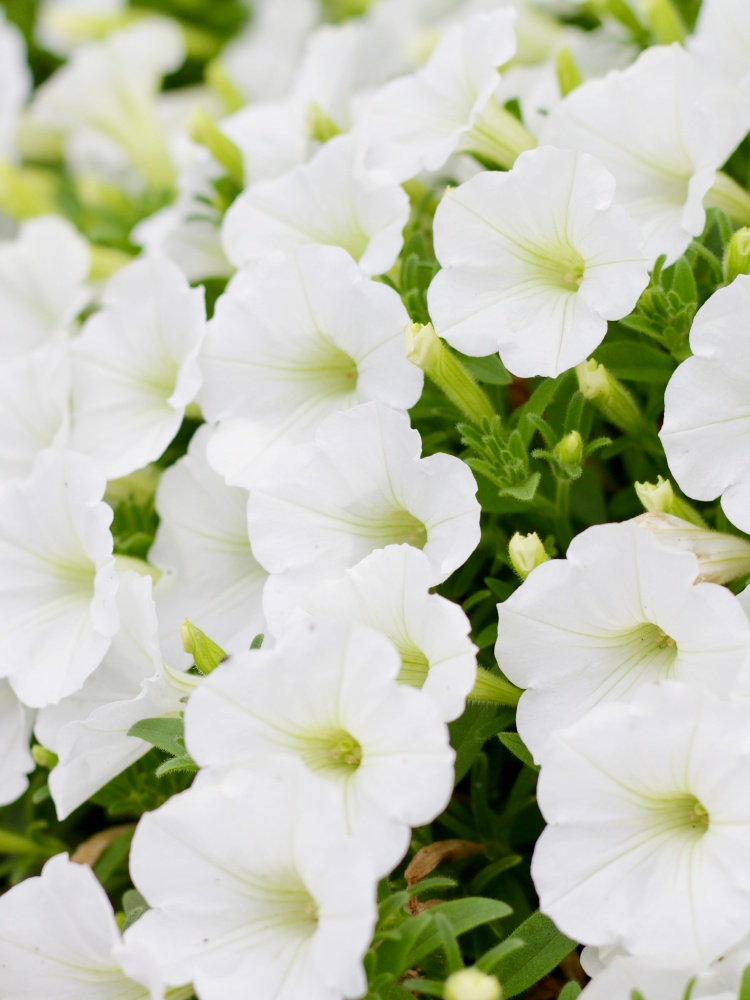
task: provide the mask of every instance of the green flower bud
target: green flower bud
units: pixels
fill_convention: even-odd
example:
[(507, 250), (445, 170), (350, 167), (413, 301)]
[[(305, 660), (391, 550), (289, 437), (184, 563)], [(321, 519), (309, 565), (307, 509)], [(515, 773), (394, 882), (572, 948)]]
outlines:
[(562, 467), (579, 467), (583, 459), (584, 445), (582, 437), (578, 431), (571, 431), (563, 437), (553, 449), (553, 454)]
[(658, 475), (656, 483), (635, 483), (634, 487), (637, 495), (647, 512), (665, 513), (682, 519), (704, 529), (708, 527), (705, 521), (695, 508), (686, 501), (675, 494), (671, 481)]
[(476, 967), (470, 967), (451, 974), (446, 981), (444, 992), (445, 1000), (502, 1000), (503, 992), (499, 981), (496, 976), (486, 974)]
[(570, 93), (583, 83), (583, 78), (572, 51), (565, 45), (557, 52), (556, 61), (557, 76), (561, 94), (565, 96)]
[(410, 323), (405, 332), (407, 358), (426, 373), (464, 415), (475, 424), (480, 425), (482, 418), (492, 419), (495, 414), (494, 410), (483, 391), (460, 361), (443, 343), (435, 332), (432, 324)]
[(31, 748), (31, 754), (33, 759), (37, 765), (48, 770), (52, 770), (57, 764), (59, 759), (58, 755), (43, 746), (39, 744), (34, 744)]
[(511, 539), (509, 545), (509, 555), (511, 563), (515, 571), (522, 580), (526, 579), (535, 568), (550, 559), (538, 534), (534, 533), (523, 535), (516, 532)]
[(739, 274), (750, 274), (750, 228), (744, 227), (734, 233), (727, 248), (724, 259), (724, 271), (726, 283), (731, 283)]
[(575, 369), (580, 391), (600, 412), (607, 420), (624, 432), (638, 436), (647, 429), (640, 410), (634, 398), (621, 382), (612, 376), (603, 365), (599, 364), (592, 358), (579, 364)]
[(639, 5), (642, 16), (659, 44), (669, 45), (676, 42), (682, 44), (684, 43), (686, 34), (685, 27), (672, 0), (639, 0)]
[(219, 645), (209, 638), (206, 634), (187, 619), (181, 625), (181, 637), (184, 651), (193, 656), (196, 667), (204, 674), (208, 674), (227, 658), (227, 654)]

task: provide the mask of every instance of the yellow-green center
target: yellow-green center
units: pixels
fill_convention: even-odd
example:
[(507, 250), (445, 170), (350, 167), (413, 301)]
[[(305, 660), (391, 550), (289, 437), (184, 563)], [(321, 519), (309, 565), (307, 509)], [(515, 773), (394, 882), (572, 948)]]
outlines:
[(362, 760), (363, 752), (360, 743), (347, 731), (340, 729), (334, 729), (313, 734), (305, 734), (299, 748), (301, 758), (311, 771), (331, 777), (345, 777), (356, 771)]

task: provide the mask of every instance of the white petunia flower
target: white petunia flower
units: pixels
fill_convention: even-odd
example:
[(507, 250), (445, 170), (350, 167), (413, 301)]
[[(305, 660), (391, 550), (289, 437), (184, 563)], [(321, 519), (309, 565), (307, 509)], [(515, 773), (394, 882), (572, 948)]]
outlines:
[(338, 576), (372, 552), (387, 545), (406, 543), (423, 550), (431, 563), (431, 584), (442, 582), (469, 557), (479, 542), (479, 506), (475, 498), (476, 482), (469, 468), (456, 457), (440, 453), (421, 459), (421, 438), (410, 426), (408, 416), (374, 401), (328, 418), (318, 430), (314, 444), (298, 445), (275, 475), (251, 493), (248, 506), (250, 537), (256, 558), (271, 574), (298, 573), (310, 575), (312, 582)]
[(277, 762), (245, 773), (240, 794), (229, 794), (220, 786), (192, 787), (141, 818), (132, 845), (129, 863), (134, 883), (152, 907), (126, 933), (126, 941), (151, 950), (169, 984), (179, 985), (191, 980), (201, 1000), (247, 1000), (249, 983), (254, 1000), (331, 1000), (361, 996), (368, 986), (362, 965), (376, 921), (376, 879), (364, 850), (345, 835), (343, 818), (334, 790), (288, 762)]
[(700, 581), (724, 584), (743, 576), (750, 571), (750, 541), (737, 535), (724, 533), (700, 527), (671, 514), (656, 511), (652, 511), (638, 516), (634, 521), (657, 537), (660, 543), (694, 553), (700, 564)]
[(343, 800), (348, 832), (366, 846), (380, 876), (390, 872), (407, 851), (411, 828), (432, 821), (448, 804), (454, 781), (454, 754), (448, 743), (448, 730), (433, 703), (424, 694), (396, 682), (402, 665), (396, 649), (384, 636), (358, 624), (313, 619), (288, 629), (271, 651), (256, 650), (236, 655), (208, 675), (190, 699), (185, 714), (185, 747), (202, 768), (201, 778), (211, 782), (214, 770), (220, 778), (226, 769), (238, 765), (265, 764), (280, 757), (299, 759), (312, 773), (333, 784)]
[(510, 173), (485, 172), (445, 195), (435, 215), (435, 251), (442, 268), (431, 284), (427, 299), (436, 331), (461, 352), (479, 356), (498, 351), (507, 367), (517, 376), (555, 376), (581, 362), (603, 341), (608, 322), (630, 314), (649, 279), (638, 230), (626, 213), (614, 204), (615, 178), (592, 157), (546, 146), (521, 155)]
[[(415, 73), (388, 83), (365, 102), (358, 117), (358, 126), (370, 137), (371, 145), (368, 161), (404, 181), (423, 171), (440, 169), (454, 152), (463, 150), (483, 154), (491, 160), (497, 156), (496, 144), (502, 145), (502, 129), (509, 127), (505, 114), (492, 98), (500, 80), (499, 70), (516, 52), (515, 11), (507, 5), (486, 14), (479, 14), (446, 30), (426, 65)], [(519, 150), (515, 149), (501, 164), (508, 167)], [(499, 134), (495, 134), (497, 116), (501, 118)], [(521, 149), (534, 142), (530, 136)], [(522, 126), (516, 122), (518, 132), (523, 132)]]
[(64, 348), (53, 345), (0, 366), (0, 483), (16, 478), (26, 478), (31, 472), (38, 453), (48, 447), (64, 447), (68, 441), (70, 420), (70, 382), (68, 357)]
[(246, 31), (233, 39), (221, 52), (221, 63), (233, 83), (248, 101), (257, 105), (287, 96), (297, 70), (306, 39), (319, 20), (321, 13), (320, 0), (258, 0), (253, 7), (253, 17)]
[(730, 520), (744, 531), (750, 530), (750, 470), (745, 456), (750, 445), (750, 354), (745, 347), (744, 335), (749, 334), (750, 276), (740, 275), (732, 284), (715, 292), (696, 314), (690, 334), (690, 345), (693, 355), (677, 368), (666, 389), (664, 422), (660, 435), (670, 469), (682, 490), (693, 499), (709, 500), (721, 495), (723, 508)]
[(261, 598), (267, 574), (254, 558), (248, 537), (247, 516), (247, 491), (226, 485), (207, 463), (206, 451), (211, 435), (209, 428), (203, 426), (193, 437), (187, 454), (163, 473), (157, 492), (156, 504), (160, 522), (148, 559), (163, 572), (154, 590), (162, 645), (169, 663), (189, 665), (190, 659), (181, 647), (180, 626), (187, 617), (229, 652), (246, 649), (256, 634), (263, 630)]
[[(305, 599), (293, 618), (331, 618), (362, 624), (386, 635), (396, 647), (401, 657), (400, 682), (422, 690), (436, 706), (445, 722), (461, 716), (476, 679), (476, 649), (469, 638), (471, 623), (460, 607), (440, 596), (429, 592), (432, 578), (431, 566), (424, 553), (408, 545), (393, 545), (374, 552), (344, 574), (342, 579), (323, 583)], [(266, 612), (272, 621), (270, 601), (265, 601)]]
[(238, 267), (257, 262), (276, 250), (287, 250), (310, 243), (340, 246), (347, 250), (367, 275), (386, 273), (397, 259), (403, 242), (402, 231), (409, 217), (409, 198), (399, 185), (384, 171), (366, 169), (363, 163), (362, 140), (355, 135), (337, 137), (326, 143), (310, 161), (273, 180), (263, 180), (251, 185), (232, 205), (225, 217), (222, 229), (223, 246), (229, 260)]
[(398, 294), (384, 285), (367, 280), (348, 254), (340, 248), (310, 245), (283, 257), (275, 257), (237, 275), (219, 301), (200, 359), (204, 378), (198, 401), (207, 420), (220, 423), (208, 453), (212, 463), (231, 483), (252, 488), (290, 445), (311, 439), (323, 418), (374, 398), (403, 411), (417, 403), (424, 383), (422, 371), (406, 359), (403, 333), (410, 320)]
[(0, 627), (4, 641), (2, 676), (8, 677), (16, 694), (26, 704), (35, 708), (51, 704), (78, 690), (104, 657), (119, 624), (115, 598), (117, 586), (110, 530), (112, 511), (102, 500), (106, 483), (102, 472), (93, 461), (77, 453), (52, 449), (40, 453), (29, 480), (7, 484), (0, 495)]
[(34, 718), (34, 714), (20, 702), (7, 681), (3, 679), (0, 683), (0, 805), (12, 803), (22, 795), (28, 786), (28, 774), (35, 769), (35, 763), (31, 755), (29, 747)]
[(89, 866), (70, 862), (65, 853), (48, 860), (39, 876), (28, 878), (8, 890), (0, 899), (0, 964), (4, 997), (14, 1000), (115, 1000), (162, 1000), (164, 992), (155, 962), (143, 948), (123, 942), (111, 905), (104, 890)]
[(179, 429), (187, 406), (195, 397), (201, 382), (198, 355), (205, 330), (204, 289), (191, 289), (179, 268), (167, 260), (147, 259), (131, 263), (110, 279), (103, 296), (103, 309), (88, 320), (72, 354), (73, 404), (72, 446), (96, 458), (110, 479), (122, 477), (160, 457)]
[(158, 626), (151, 591), (151, 579), (129, 572), (121, 576), (116, 597), (120, 626), (104, 659), (78, 692), (40, 711), (35, 726), (36, 737), (44, 746), (58, 755), (59, 763), (50, 771), (49, 786), (59, 819), (64, 819), (109, 781), (151, 749), (148, 743), (126, 734), (133, 724), (143, 719), (178, 715), (182, 710), (181, 699), (194, 688), (199, 678), (176, 673), (163, 665), (158, 643)]
[(186, 162), (182, 164), (176, 183), (178, 195), (175, 201), (137, 224), (130, 234), (131, 240), (143, 249), (147, 256), (167, 258), (177, 264), (191, 283), (211, 277), (227, 277), (234, 271), (222, 250), (220, 240), (220, 211), (213, 203), (217, 193), (211, 183), (224, 175), (224, 170), (211, 156), (207, 150), (182, 136)]
[(13, 24), (7, 22), (4, 10), (0, 10), (0, 159), (15, 159), (16, 131), (20, 112), (30, 92), (32, 83), (31, 75), (27, 63), (25, 42), (19, 29)]
[(69, 143), (79, 141), (114, 149), (151, 186), (161, 188), (170, 186), (174, 178), (174, 168), (156, 112), (155, 98), (164, 75), (178, 68), (185, 56), (182, 34), (178, 26), (166, 19), (148, 18), (98, 41), (83, 45), (74, 51), (69, 61), (37, 89), (31, 113), (40, 122), (65, 133)]
[(495, 653), (501, 669), (512, 682), (526, 689), (518, 706), (518, 730), (536, 758), (546, 761), (549, 736), (558, 728), (570, 724), (604, 701), (629, 701), (644, 684), (673, 678), (728, 696), (750, 654), (750, 629), (740, 604), (731, 592), (716, 584), (698, 582), (701, 564), (693, 553), (662, 545), (651, 533), (631, 522), (593, 526), (573, 539), (565, 559), (552, 560), (537, 567), (517, 591), (498, 607), (499, 623)]
[(696, 686), (669, 682), (643, 687), (630, 704), (602, 704), (570, 728), (558, 731), (551, 739), (538, 784), (538, 803), (548, 825), (537, 842), (531, 869), (541, 908), (572, 939), (600, 946), (619, 943), (634, 956), (666, 955), (707, 964), (744, 938), (750, 919), (750, 857), (746, 848), (750, 831), (750, 804), (745, 792), (750, 776), (750, 748), (747, 710), (720, 700)]
[(587, 152), (599, 158), (617, 180), (617, 199), (641, 227), (650, 260), (665, 253), (668, 265), (680, 257), (693, 237), (701, 233), (706, 218), (702, 200), (714, 183), (716, 172), (746, 135), (750, 124), (750, 112), (742, 93), (712, 75), (679, 46), (657, 46), (646, 49), (629, 68), (583, 84), (550, 111), (539, 141), (555, 146)]
[(701, 965), (686, 963), (681, 964), (667, 960), (636, 958), (623, 954), (617, 954), (602, 970), (596, 974), (581, 994), (583, 1000), (632, 1000), (635, 989), (648, 1000), (663, 1000), (700, 1000), (737, 1000), (738, 980), (731, 992), (722, 988), (711, 974), (701, 975), (704, 971)]
[(0, 310), (3, 320), (0, 330), (0, 362), (28, 354), (53, 339), (62, 339), (91, 298), (91, 290), (85, 283), (91, 264), (89, 246), (71, 224), (60, 218), (52, 216), (36, 218), (24, 223), (15, 239), (0, 243)]
[(689, 51), (716, 71), (727, 75), (739, 83), (750, 76), (750, 8), (744, 0), (703, 0), (695, 30), (688, 42)]
[(127, 0), (42, 0), (37, 13), (35, 27), (36, 38), (41, 47), (65, 59), (78, 46), (100, 35), (105, 36), (110, 29), (119, 25), (130, 13), (127, 9)]

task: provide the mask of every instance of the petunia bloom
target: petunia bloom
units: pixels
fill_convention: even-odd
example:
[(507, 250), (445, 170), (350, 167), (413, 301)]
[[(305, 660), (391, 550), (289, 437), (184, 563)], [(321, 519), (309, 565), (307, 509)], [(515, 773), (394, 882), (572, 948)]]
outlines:
[(463, 353), (482, 356), (498, 351), (507, 367), (517, 376), (555, 376), (581, 362), (603, 341), (608, 322), (630, 314), (648, 281), (647, 265), (635, 223), (614, 203), (615, 179), (591, 156), (545, 147), (522, 154), (509, 173), (484, 172), (444, 196), (434, 218), (435, 251), (442, 268), (432, 281), (427, 298), (436, 332)]

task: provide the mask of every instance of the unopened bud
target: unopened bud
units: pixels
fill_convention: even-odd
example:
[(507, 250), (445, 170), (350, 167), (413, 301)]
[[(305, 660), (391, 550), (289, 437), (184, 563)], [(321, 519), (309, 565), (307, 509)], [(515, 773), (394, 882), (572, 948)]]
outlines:
[(242, 155), (236, 144), (223, 133), (209, 115), (201, 109), (196, 109), (190, 120), (188, 132), (194, 141), (208, 149), (214, 158), (226, 171), (229, 176), (240, 186), (244, 186), (244, 164)]
[(566, 46), (560, 49), (557, 53), (556, 60), (557, 78), (562, 96), (566, 96), (578, 87), (583, 83), (583, 78), (572, 51)]
[(750, 228), (744, 227), (734, 233), (728, 245), (724, 260), (724, 270), (726, 282), (731, 283), (739, 274), (750, 274)]
[(684, 44), (686, 32), (681, 18), (672, 0), (639, 0), (639, 8), (643, 18), (659, 44), (668, 45), (674, 43)]
[(511, 539), (509, 545), (509, 555), (511, 563), (515, 571), (522, 580), (526, 579), (535, 568), (550, 559), (538, 534), (534, 533), (523, 535), (516, 532)]
[(583, 459), (584, 443), (579, 431), (571, 431), (562, 438), (553, 448), (553, 454), (562, 467), (573, 467), (580, 466)]
[(491, 419), (496, 413), (483, 391), (468, 371), (455, 355), (445, 346), (437, 335), (431, 323), (426, 324), (410, 323), (405, 332), (406, 354), (410, 361), (425, 372), (465, 416), (475, 424), (480, 424), (483, 418)]
[(502, 1000), (503, 992), (499, 981), (496, 976), (487, 974), (475, 967), (470, 967), (451, 974), (445, 982), (444, 993), (445, 1000)]
[(671, 481), (658, 475), (656, 483), (635, 483), (634, 488), (639, 499), (647, 512), (665, 513), (689, 522), (700, 528), (708, 529), (708, 525), (696, 509), (686, 501), (675, 494)]
[(59, 759), (57, 754), (43, 746), (39, 744), (34, 744), (31, 748), (31, 754), (33, 759), (37, 765), (51, 771), (57, 764)]
[(181, 637), (184, 650), (193, 657), (196, 667), (204, 674), (209, 674), (222, 662), (227, 658), (227, 653), (201, 630), (186, 618), (181, 627)]
[(675, 516), (664, 513), (651, 512), (635, 517), (635, 523), (654, 534), (660, 542), (668, 546), (693, 553), (699, 561), (699, 580), (709, 582), (723, 584), (739, 578), (750, 572), (750, 542), (737, 536), (722, 533), (698, 526)]
[(584, 397), (592, 403), (608, 421), (623, 431), (637, 436), (647, 430), (641, 412), (634, 398), (621, 382), (611, 375), (605, 367), (590, 358), (575, 367), (579, 388)]

